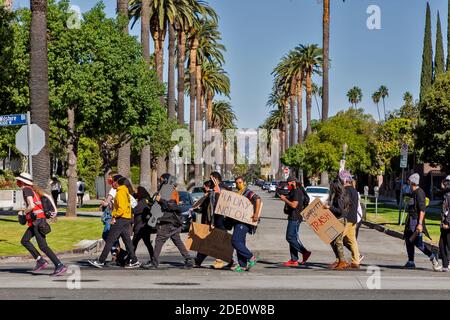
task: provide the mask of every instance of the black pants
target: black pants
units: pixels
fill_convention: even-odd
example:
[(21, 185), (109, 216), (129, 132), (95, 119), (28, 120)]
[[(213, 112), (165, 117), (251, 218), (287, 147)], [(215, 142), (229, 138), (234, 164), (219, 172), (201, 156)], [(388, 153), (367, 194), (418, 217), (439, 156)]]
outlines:
[(140, 227), (135, 229), (135, 232), (133, 238), (133, 246), (136, 252), (138, 244), (141, 240), (143, 240), (145, 245), (147, 248), (150, 258), (150, 260), (153, 260), (154, 252), (154, 251), (152, 244), (150, 236), (151, 238), (152, 231), (150, 227), (148, 226), (142, 226)]
[(157, 234), (155, 244), (154, 256), (153, 260), (155, 265), (158, 266), (160, 261), (159, 260), (160, 255), (163, 246), (166, 241), (170, 238), (185, 259), (190, 259), (191, 257), (180, 237), (182, 227), (177, 227), (169, 223), (165, 223), (167, 224), (162, 224), (158, 225), (157, 230)]
[(449, 264), (449, 260), (450, 240), (450, 229), (441, 229), (441, 232), (439, 244), (439, 248), (442, 259), (442, 263), (444, 268), (448, 268)]
[(100, 263), (104, 263), (114, 244), (118, 240), (120, 236), (125, 244), (128, 253), (128, 257), (133, 261), (137, 260), (135, 253), (134, 247), (131, 238), (131, 219), (117, 218), (115, 224), (112, 224), (107, 238), (105, 246), (100, 256), (99, 261)]
[(34, 225), (28, 228), (25, 232), (20, 243), (30, 252), (34, 259), (36, 259), (41, 255), (31, 242), (30, 240), (35, 237), (40, 250), (45, 253), (48, 257), (57, 267), (61, 262), (54, 253), (48, 245), (46, 241), (46, 237), (39, 232), (38, 229), (39, 220), (37, 220)]
[(57, 205), (58, 195), (59, 197), (59, 191), (55, 190), (57, 191), (51, 191), (51, 192), (55, 205)]
[(414, 261), (415, 251), (415, 247), (416, 247), (426, 255), (426, 256), (431, 257), (433, 253), (431, 250), (426, 247), (423, 241), (423, 235), (421, 234), (412, 242), (411, 243), (410, 238), (414, 233), (414, 232), (410, 230), (406, 230), (404, 234), (405, 242), (409, 261)]

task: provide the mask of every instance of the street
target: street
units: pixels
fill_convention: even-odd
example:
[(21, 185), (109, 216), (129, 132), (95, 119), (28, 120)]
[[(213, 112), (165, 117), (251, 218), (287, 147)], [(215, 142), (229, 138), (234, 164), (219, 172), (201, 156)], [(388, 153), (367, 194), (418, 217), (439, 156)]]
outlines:
[[(417, 270), (403, 270), (402, 266), (406, 263), (406, 252), (402, 241), (362, 226), (359, 237), (360, 251), (365, 257), (362, 263), (362, 269), (355, 271), (332, 271), (326, 269), (327, 265), (333, 262), (334, 258), (331, 248), (323, 243), (304, 223), (301, 227), (301, 240), (308, 250), (312, 251), (312, 255), (306, 266), (293, 268), (283, 267), (282, 263), (289, 259), (289, 251), (285, 236), (286, 219), (282, 209), (282, 202), (270, 194), (255, 189), (261, 196), (264, 203), (261, 222), (255, 236), (248, 236), (248, 247), (260, 256), (260, 260), (251, 271), (240, 274), (225, 270), (218, 271), (209, 268), (214, 259), (208, 257), (202, 269), (183, 270), (179, 268), (183, 265), (183, 260), (171, 242), (167, 242), (161, 256), (161, 268), (155, 272), (142, 269), (127, 270), (117, 267), (97, 269), (88, 266), (85, 260), (97, 257), (81, 256), (64, 257), (63, 261), (75, 272), (56, 279), (48, 276), (53, 271), (50, 267), (39, 275), (32, 275), (28, 271), (34, 266), (34, 262), (0, 265), (0, 299), (104, 299), (108, 300), (123, 299), (206, 299), (210, 300), (249, 299), (271, 300), (276, 299), (345, 299), (383, 299), (387, 300), (404, 299), (449, 299), (450, 273), (433, 273), (429, 260), (421, 253), (416, 251), (416, 260)], [(137, 252), (141, 262), (147, 261), (146, 249), (142, 242)]]

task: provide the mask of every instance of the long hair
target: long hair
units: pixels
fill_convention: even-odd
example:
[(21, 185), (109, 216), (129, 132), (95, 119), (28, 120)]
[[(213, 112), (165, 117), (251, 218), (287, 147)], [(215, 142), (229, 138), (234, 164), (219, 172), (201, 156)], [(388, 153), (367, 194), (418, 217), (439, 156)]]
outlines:
[(123, 185), (127, 187), (130, 195), (134, 194), (134, 190), (131, 183), (127, 178), (123, 177), (117, 181), (117, 182), (119, 186), (123, 186)]
[(330, 185), (330, 191), (329, 195), (330, 203), (333, 203), (335, 199), (336, 201), (342, 200), (343, 205), (342, 209), (346, 212), (348, 212), (350, 208), (350, 203), (351, 201), (348, 193), (339, 179), (335, 179)]
[(45, 192), (43, 189), (36, 185), (34, 185), (33, 184), (32, 189), (40, 198), (44, 196)]
[(136, 195), (136, 199), (139, 201), (146, 199), (150, 201), (151, 199), (151, 197), (147, 190), (143, 187), (142, 186), (138, 186), (137, 188)]

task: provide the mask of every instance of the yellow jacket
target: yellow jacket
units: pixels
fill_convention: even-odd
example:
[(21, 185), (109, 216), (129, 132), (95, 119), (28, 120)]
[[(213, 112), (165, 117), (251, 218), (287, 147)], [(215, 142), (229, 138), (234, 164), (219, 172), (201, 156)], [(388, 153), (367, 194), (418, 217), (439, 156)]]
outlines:
[(114, 205), (112, 213), (113, 218), (120, 218), (131, 219), (132, 215), (130, 200), (130, 197), (128, 189), (126, 186), (118, 186), (116, 195), (114, 199)]

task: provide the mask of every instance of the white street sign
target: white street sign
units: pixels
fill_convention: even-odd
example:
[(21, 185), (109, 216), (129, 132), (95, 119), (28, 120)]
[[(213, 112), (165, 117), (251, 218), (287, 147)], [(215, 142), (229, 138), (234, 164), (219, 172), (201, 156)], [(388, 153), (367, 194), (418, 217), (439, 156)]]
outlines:
[[(33, 156), (38, 154), (45, 145), (45, 132), (36, 124), (30, 124), (30, 136), (31, 140), (30, 153)], [(28, 150), (28, 140), (27, 125), (22, 126), (16, 134), (16, 147), (23, 155), (27, 156), (29, 155)]]

